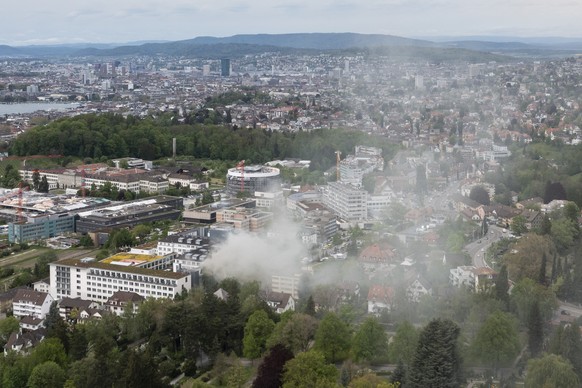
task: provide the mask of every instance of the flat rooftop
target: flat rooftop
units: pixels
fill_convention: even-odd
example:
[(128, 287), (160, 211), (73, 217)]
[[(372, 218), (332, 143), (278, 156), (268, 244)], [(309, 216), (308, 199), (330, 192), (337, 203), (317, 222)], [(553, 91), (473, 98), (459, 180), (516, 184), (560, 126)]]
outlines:
[(141, 254), (127, 253), (118, 253), (100, 261), (101, 263), (128, 266), (138, 266), (142, 264), (154, 261), (162, 258), (162, 256)]

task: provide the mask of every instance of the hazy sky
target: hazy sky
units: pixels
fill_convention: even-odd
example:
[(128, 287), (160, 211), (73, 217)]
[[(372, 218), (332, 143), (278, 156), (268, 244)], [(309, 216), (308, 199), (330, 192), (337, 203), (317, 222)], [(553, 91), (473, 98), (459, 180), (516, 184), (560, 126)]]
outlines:
[(145, 40), (177, 40), (203, 36), (226, 36), (248, 33), (339, 32), (378, 33), (409, 37), (420, 36), (501, 35), (582, 37), (582, 0), (305, 0), (110, 0), (88, 1), (54, 0), (5, 0), (2, 5), (2, 30), (0, 44), (16, 45), (85, 42), (123, 42)]

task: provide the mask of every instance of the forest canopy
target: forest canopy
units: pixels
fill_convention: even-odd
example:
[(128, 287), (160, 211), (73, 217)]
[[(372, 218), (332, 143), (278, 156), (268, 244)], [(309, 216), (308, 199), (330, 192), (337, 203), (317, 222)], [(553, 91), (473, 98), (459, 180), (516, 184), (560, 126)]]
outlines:
[(11, 146), (10, 153), (19, 156), (50, 154), (104, 160), (131, 156), (151, 160), (172, 156), (172, 139), (176, 138), (178, 155), (224, 160), (244, 160), (251, 163), (263, 163), (273, 159), (296, 158), (312, 160), (312, 169), (323, 170), (329, 168), (335, 163), (335, 151), (339, 150), (344, 154), (351, 153), (356, 144), (371, 145), (383, 148), (385, 157), (388, 161), (397, 147), (385, 138), (373, 136), (357, 131), (350, 131), (342, 129), (319, 129), (309, 132), (300, 131), (292, 133), (271, 131), (257, 128), (238, 128), (225, 125), (202, 124), (193, 119), (183, 123), (177, 123), (169, 117), (149, 118), (142, 119), (131, 116), (126, 117), (116, 114), (90, 114), (58, 120), (47, 125), (32, 128), (17, 138)]

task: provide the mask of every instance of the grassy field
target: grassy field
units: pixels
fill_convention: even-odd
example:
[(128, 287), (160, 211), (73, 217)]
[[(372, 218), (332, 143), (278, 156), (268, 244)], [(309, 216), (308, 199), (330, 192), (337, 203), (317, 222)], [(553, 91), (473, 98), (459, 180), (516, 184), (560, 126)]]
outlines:
[(27, 250), (4, 257), (0, 259), (0, 268), (10, 267), (15, 269), (15, 274), (0, 280), (0, 291), (8, 289), (7, 288), (18, 274), (20, 269), (29, 268), (33, 268), (38, 258), (45, 253), (53, 251), (57, 254), (58, 259), (72, 258), (93, 257), (97, 254), (98, 250), (77, 249), (61, 250), (54, 250), (50, 248), (34, 246)]

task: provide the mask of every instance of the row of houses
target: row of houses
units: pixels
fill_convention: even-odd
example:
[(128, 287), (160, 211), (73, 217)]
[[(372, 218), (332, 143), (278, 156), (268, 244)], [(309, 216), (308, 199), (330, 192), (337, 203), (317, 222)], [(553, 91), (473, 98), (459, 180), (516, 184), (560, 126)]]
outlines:
[(193, 175), (193, 169), (178, 168), (174, 170), (159, 169), (159, 170), (144, 169), (136, 167), (127, 169), (109, 167), (105, 164), (83, 165), (75, 169), (24, 169), (18, 170), (22, 179), (32, 183), (36, 172), (40, 178), (46, 177), (50, 189), (59, 188), (89, 189), (94, 186), (97, 190), (108, 184), (120, 191), (130, 191), (136, 193), (143, 192), (153, 194), (164, 194), (171, 186), (178, 187), (187, 187), (192, 191), (207, 190), (210, 184), (197, 178), (199, 170), (194, 171), (197, 175)]

